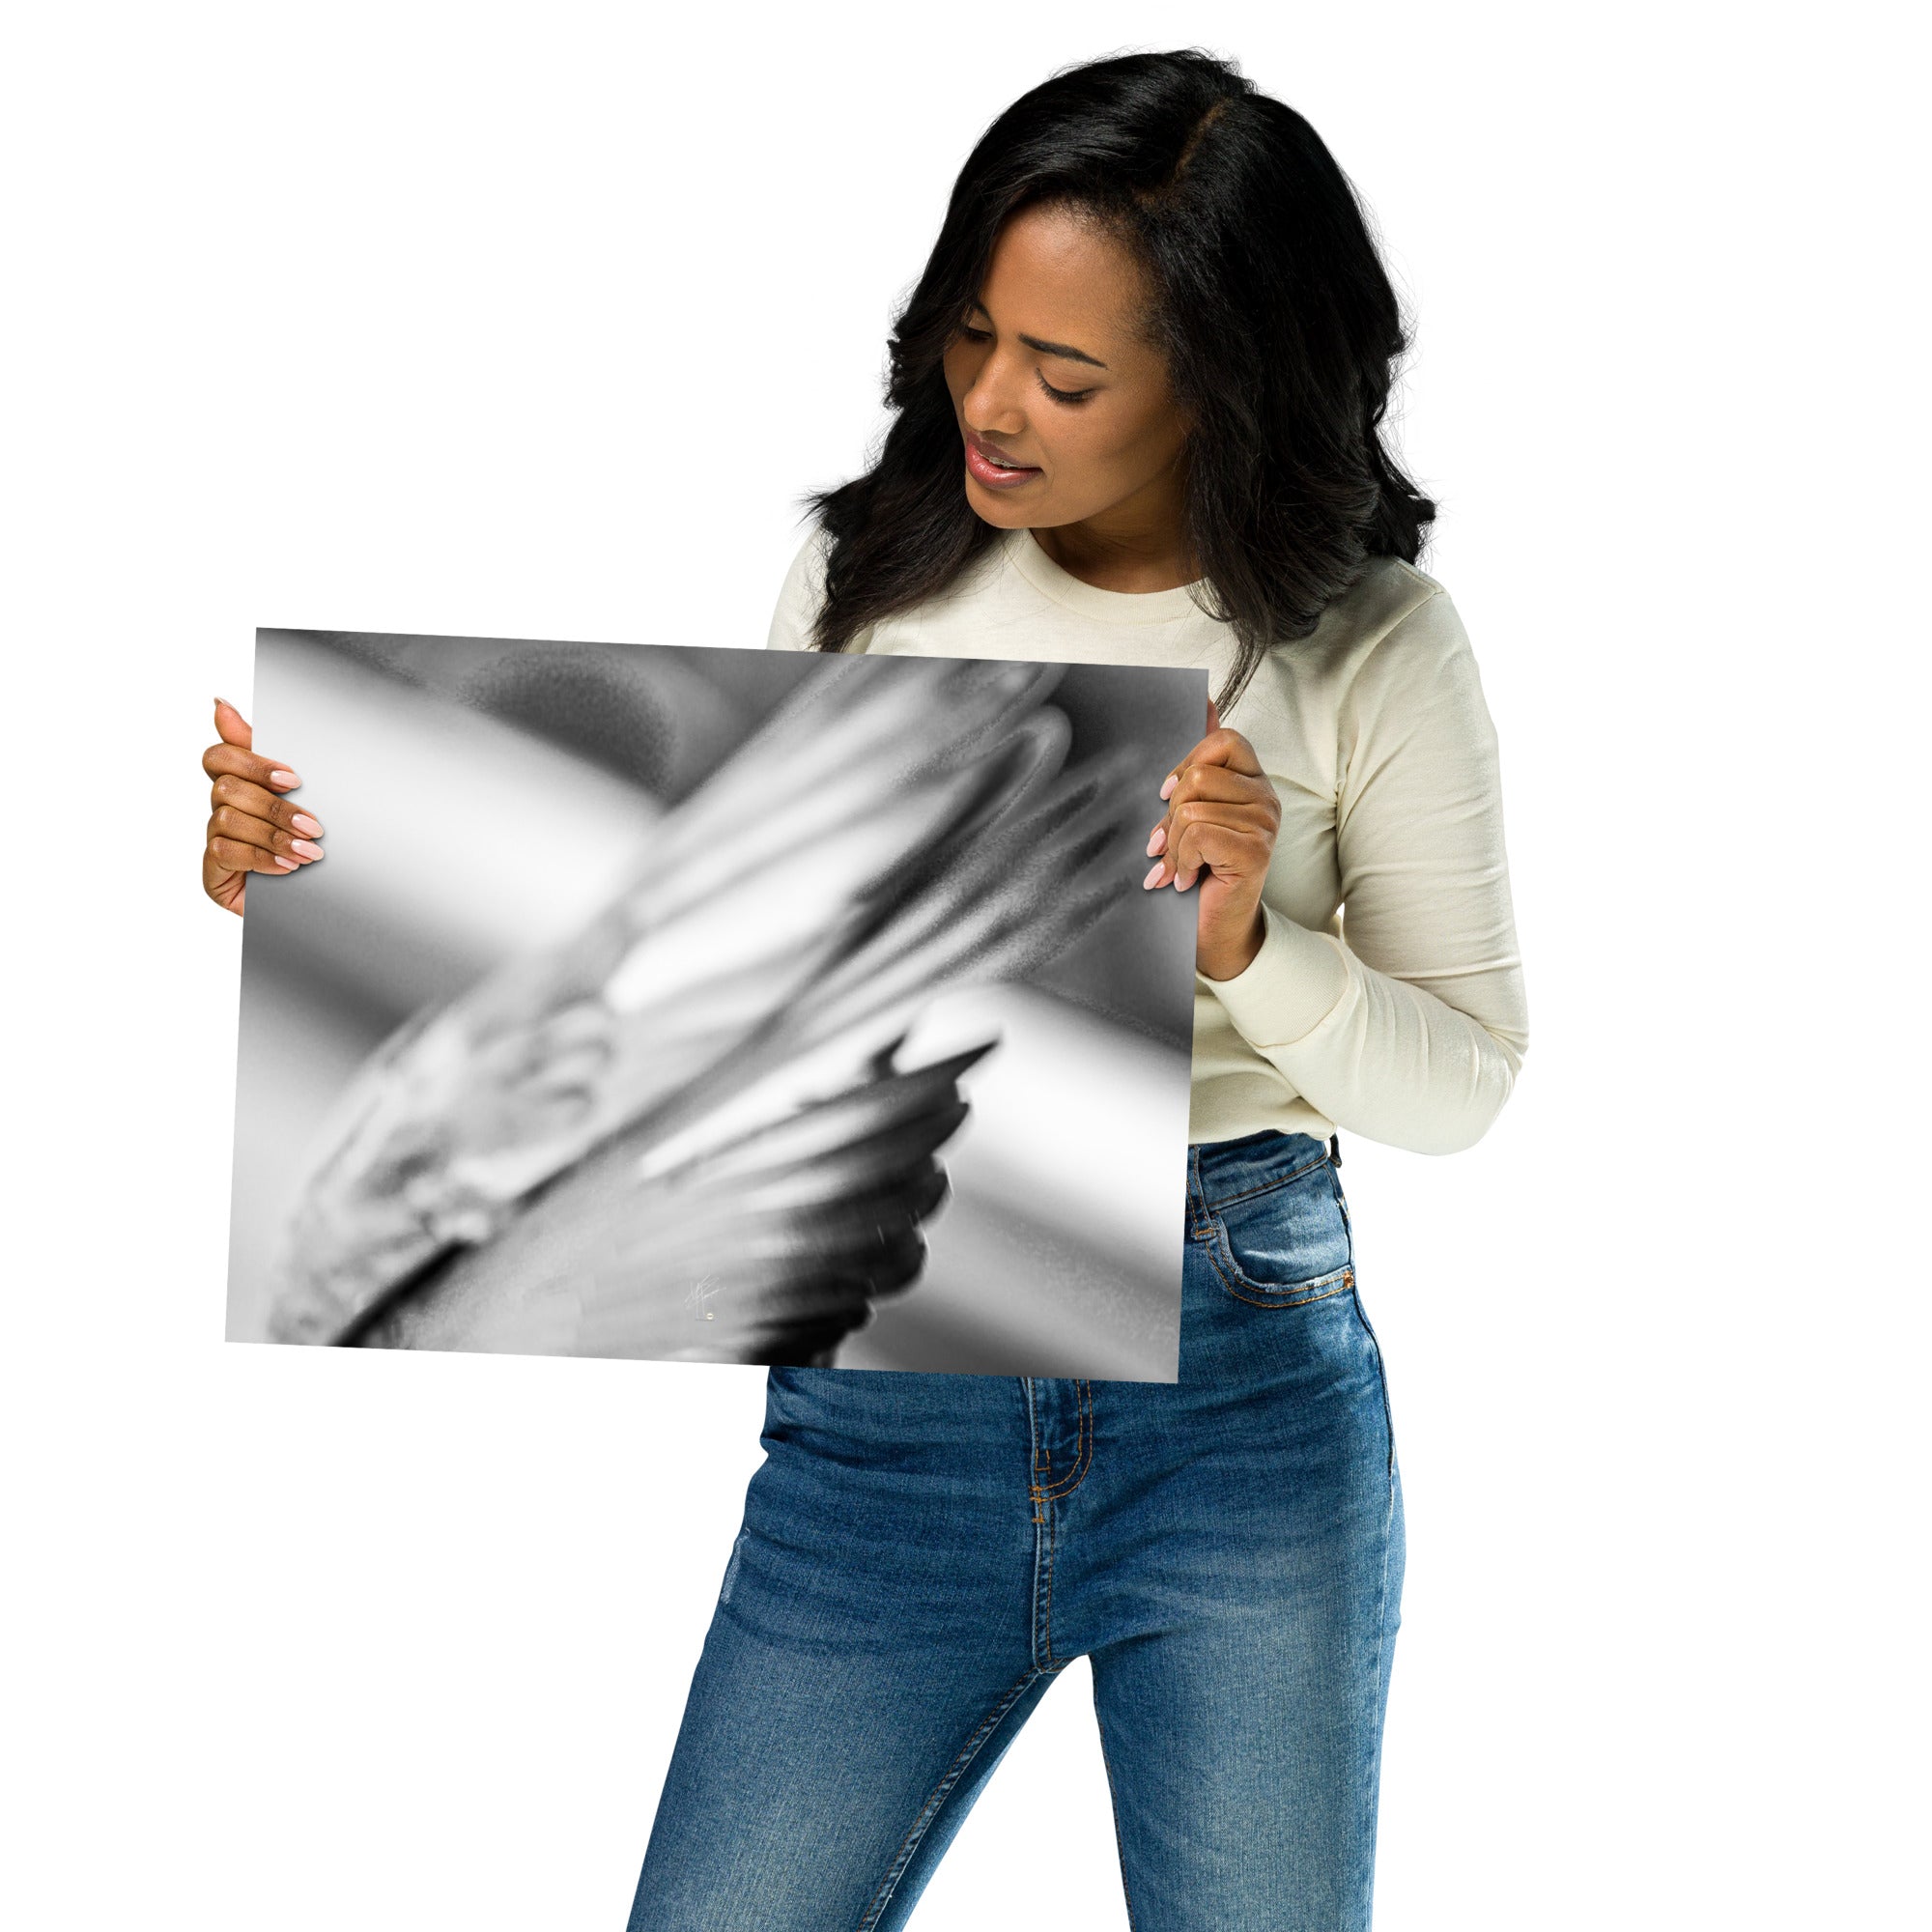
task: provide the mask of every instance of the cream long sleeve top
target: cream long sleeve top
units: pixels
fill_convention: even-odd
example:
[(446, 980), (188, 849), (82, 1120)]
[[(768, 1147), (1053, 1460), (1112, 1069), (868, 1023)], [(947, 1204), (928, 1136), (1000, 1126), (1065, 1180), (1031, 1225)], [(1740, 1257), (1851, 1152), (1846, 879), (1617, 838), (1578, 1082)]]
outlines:
[[(1471, 645), (1444, 586), (1400, 559), (1375, 558), (1356, 584), (1330, 604), (1310, 638), (1273, 650), (1222, 720), (1249, 739), (1283, 806), (1262, 901), (1265, 939), (1252, 963), (1230, 980), (1196, 977), (1189, 1140), (1216, 1142), (1269, 1128), (1325, 1138), (1337, 1127), (1420, 1153), (1457, 1152), (1480, 1140), (1508, 1097), (1527, 1048), (1527, 1010), (1507, 870), (1497, 745)], [(1059, 567), (1026, 527), (1007, 532), (942, 595), (863, 631), (847, 649), (916, 655), (1206, 668), (1215, 693), (1234, 664), (1232, 629), (1201, 611), (1186, 586), (1142, 594), (1098, 589)], [(807, 649), (823, 592), (827, 536), (815, 526), (790, 563), (770, 627), (769, 648)]]

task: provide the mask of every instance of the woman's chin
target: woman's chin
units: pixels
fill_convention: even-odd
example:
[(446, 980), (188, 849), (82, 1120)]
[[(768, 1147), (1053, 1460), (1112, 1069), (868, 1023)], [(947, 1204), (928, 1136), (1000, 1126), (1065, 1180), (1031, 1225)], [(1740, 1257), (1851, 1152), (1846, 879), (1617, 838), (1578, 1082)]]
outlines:
[(1031, 499), (1024, 505), (1013, 500), (1009, 493), (983, 486), (968, 472), (967, 499), (981, 520), (1001, 528), (1030, 527), (1041, 521), (1037, 502)]

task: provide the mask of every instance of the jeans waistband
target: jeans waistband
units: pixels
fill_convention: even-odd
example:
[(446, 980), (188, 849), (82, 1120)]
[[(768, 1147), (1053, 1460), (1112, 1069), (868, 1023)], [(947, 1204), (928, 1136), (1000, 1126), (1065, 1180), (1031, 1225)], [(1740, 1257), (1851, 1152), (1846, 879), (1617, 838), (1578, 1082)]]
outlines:
[(1332, 1144), (1304, 1133), (1266, 1130), (1226, 1141), (1191, 1145), (1189, 1151), (1189, 1207), (1193, 1217), (1227, 1202), (1287, 1179), (1331, 1158)]

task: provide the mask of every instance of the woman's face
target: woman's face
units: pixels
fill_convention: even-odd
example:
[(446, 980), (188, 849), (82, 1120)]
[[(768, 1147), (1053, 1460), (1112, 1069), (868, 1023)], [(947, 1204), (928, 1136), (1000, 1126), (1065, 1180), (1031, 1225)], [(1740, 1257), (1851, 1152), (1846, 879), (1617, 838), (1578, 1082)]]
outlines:
[[(965, 490), (975, 512), (995, 526), (1042, 528), (1091, 523), (1095, 535), (1127, 543), (1169, 538), (1179, 530), (1185, 423), (1173, 397), (1163, 357), (1132, 331), (1131, 321), (1144, 294), (1139, 268), (1120, 244), (1065, 211), (1035, 207), (1013, 215), (999, 235), (980, 295), (944, 356), (944, 371), (965, 444)], [(983, 464), (981, 449), (1026, 468), (1010, 480)]]

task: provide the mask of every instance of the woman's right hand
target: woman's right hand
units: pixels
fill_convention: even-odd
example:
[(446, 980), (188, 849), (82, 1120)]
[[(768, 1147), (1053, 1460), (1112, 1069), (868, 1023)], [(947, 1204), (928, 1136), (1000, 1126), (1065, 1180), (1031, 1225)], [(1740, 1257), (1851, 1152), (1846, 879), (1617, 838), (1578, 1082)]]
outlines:
[(203, 865), (203, 890), (215, 903), (238, 915), (243, 914), (248, 873), (255, 870), (277, 876), (323, 858), (321, 823), (282, 794), (299, 785), (299, 776), (274, 760), (253, 752), (251, 726), (231, 703), (216, 697), (213, 718), (219, 740), (203, 753), (202, 769), (213, 781)]

